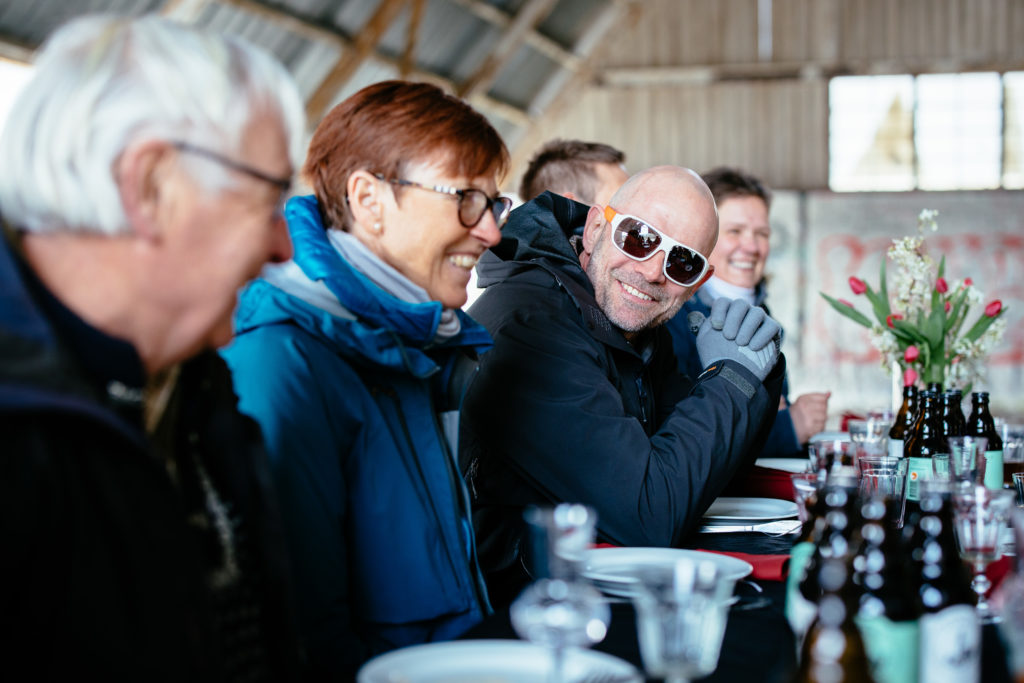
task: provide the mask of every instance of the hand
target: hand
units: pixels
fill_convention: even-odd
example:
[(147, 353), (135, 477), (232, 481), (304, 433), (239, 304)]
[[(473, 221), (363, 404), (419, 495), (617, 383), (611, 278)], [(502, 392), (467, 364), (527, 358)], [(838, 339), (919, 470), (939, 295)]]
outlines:
[(705, 369), (716, 361), (727, 359), (733, 360), (743, 365), (762, 381), (774, 366), (779, 353), (781, 326), (760, 308), (751, 306), (744, 301), (720, 298), (714, 301), (708, 319), (696, 311), (689, 314), (687, 318), (691, 331), (697, 335), (696, 346), (702, 364)]
[(789, 405), (790, 414), (798, 440), (801, 445), (805, 444), (811, 436), (824, 430), (827, 416), (828, 402), (830, 392), (812, 393), (801, 395)]

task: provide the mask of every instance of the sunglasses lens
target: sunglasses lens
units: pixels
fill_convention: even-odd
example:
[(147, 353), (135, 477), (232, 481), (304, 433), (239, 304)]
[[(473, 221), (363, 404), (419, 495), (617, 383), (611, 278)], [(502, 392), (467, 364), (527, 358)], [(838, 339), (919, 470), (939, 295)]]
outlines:
[(618, 225), (614, 232), (615, 243), (626, 254), (637, 259), (645, 259), (653, 253), (661, 242), (661, 235), (647, 225), (630, 217), (625, 217)]
[(680, 246), (674, 246), (670, 253), (666, 265), (666, 272), (670, 278), (682, 285), (687, 286), (693, 285), (700, 277), (704, 270), (705, 262), (704, 258), (697, 252)]

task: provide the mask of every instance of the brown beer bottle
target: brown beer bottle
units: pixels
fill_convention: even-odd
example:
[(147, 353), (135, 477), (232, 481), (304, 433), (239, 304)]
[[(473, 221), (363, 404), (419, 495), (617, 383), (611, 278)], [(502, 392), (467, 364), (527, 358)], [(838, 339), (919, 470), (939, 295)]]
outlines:
[(903, 457), (905, 440), (913, 426), (916, 415), (918, 392), (915, 385), (906, 385), (903, 390), (903, 400), (889, 433), (889, 452), (892, 457)]
[(999, 432), (995, 429), (994, 420), (989, 410), (989, 392), (972, 392), (972, 410), (967, 422), (966, 435), (987, 438), (987, 449), (985, 453), (986, 465), (984, 484), (988, 489), (1001, 489), (1003, 484), (1003, 444)]
[(907, 508), (908, 512), (917, 507), (919, 499), (919, 482), (932, 477), (932, 455), (945, 452), (941, 437), (941, 415), (939, 411), (938, 398), (934, 392), (927, 390), (920, 393), (920, 403), (917, 417), (913, 429), (904, 442), (904, 457), (909, 457), (907, 499)]

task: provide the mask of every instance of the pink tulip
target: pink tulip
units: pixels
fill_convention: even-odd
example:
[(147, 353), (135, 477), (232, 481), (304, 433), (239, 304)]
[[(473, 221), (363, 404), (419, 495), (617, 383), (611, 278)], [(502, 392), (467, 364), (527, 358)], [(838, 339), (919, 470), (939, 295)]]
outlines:
[(948, 290), (948, 284), (944, 278), (941, 277), (937, 279), (935, 287), (936, 291), (940, 293), (946, 293)]
[(951, 309), (951, 303), (947, 300), (944, 304), (944, 309), (946, 313), (949, 313)]
[(904, 386), (909, 386), (915, 383), (918, 378), (918, 374), (915, 370), (911, 368), (907, 368), (905, 371), (903, 376)]
[(964, 281), (964, 286), (972, 286), (973, 282), (972, 278), (967, 277)]
[(905, 318), (902, 314), (894, 313), (887, 316), (886, 320), (888, 328), (894, 328), (894, 320), (901, 320)]
[(1001, 311), (1002, 305), (1000, 300), (995, 300), (986, 305), (984, 311), (984, 315), (988, 317), (994, 317), (998, 315)]
[(854, 308), (853, 304), (847, 300), (843, 299), (839, 298), (841, 299), (838, 299), (839, 303), (840, 303), (851, 308)]
[(905, 350), (904, 354), (904, 358), (905, 362), (909, 363), (913, 363), (918, 359), (920, 354), (919, 350), (916, 346), (912, 345)]
[(866, 292), (867, 287), (863, 280), (861, 280), (855, 276), (851, 276), (848, 281), (851, 289), (855, 295), (860, 295)]

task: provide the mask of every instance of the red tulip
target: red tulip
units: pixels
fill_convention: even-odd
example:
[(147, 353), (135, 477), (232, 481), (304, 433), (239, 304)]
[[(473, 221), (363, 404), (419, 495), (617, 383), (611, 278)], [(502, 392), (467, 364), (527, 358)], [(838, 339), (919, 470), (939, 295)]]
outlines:
[(909, 386), (915, 383), (918, 378), (918, 374), (915, 370), (911, 368), (907, 368), (905, 371), (903, 376), (904, 386)]
[(894, 328), (894, 320), (901, 320), (905, 318), (902, 314), (894, 313), (887, 316), (886, 321), (889, 328)]
[(853, 304), (847, 300), (843, 299), (839, 298), (841, 299), (838, 299), (839, 303), (840, 303), (847, 306), (851, 308), (854, 308)]
[(912, 345), (905, 350), (904, 355), (904, 360), (908, 363), (912, 363), (917, 360), (920, 354), (919, 350), (916, 346)]
[(942, 293), (946, 293), (948, 290), (948, 285), (945, 279), (941, 277), (939, 277), (936, 282), (935, 288), (937, 292)]
[(865, 293), (867, 289), (867, 287), (863, 280), (861, 280), (855, 276), (851, 276), (848, 281), (851, 289), (855, 295), (859, 295)]
[(972, 286), (973, 282), (972, 278), (967, 277), (964, 281), (964, 286)]
[(1002, 305), (1000, 300), (995, 300), (986, 305), (984, 311), (984, 315), (988, 317), (994, 317), (998, 315), (1001, 311)]
[(944, 309), (947, 314), (951, 309), (951, 303), (947, 300), (944, 304)]

